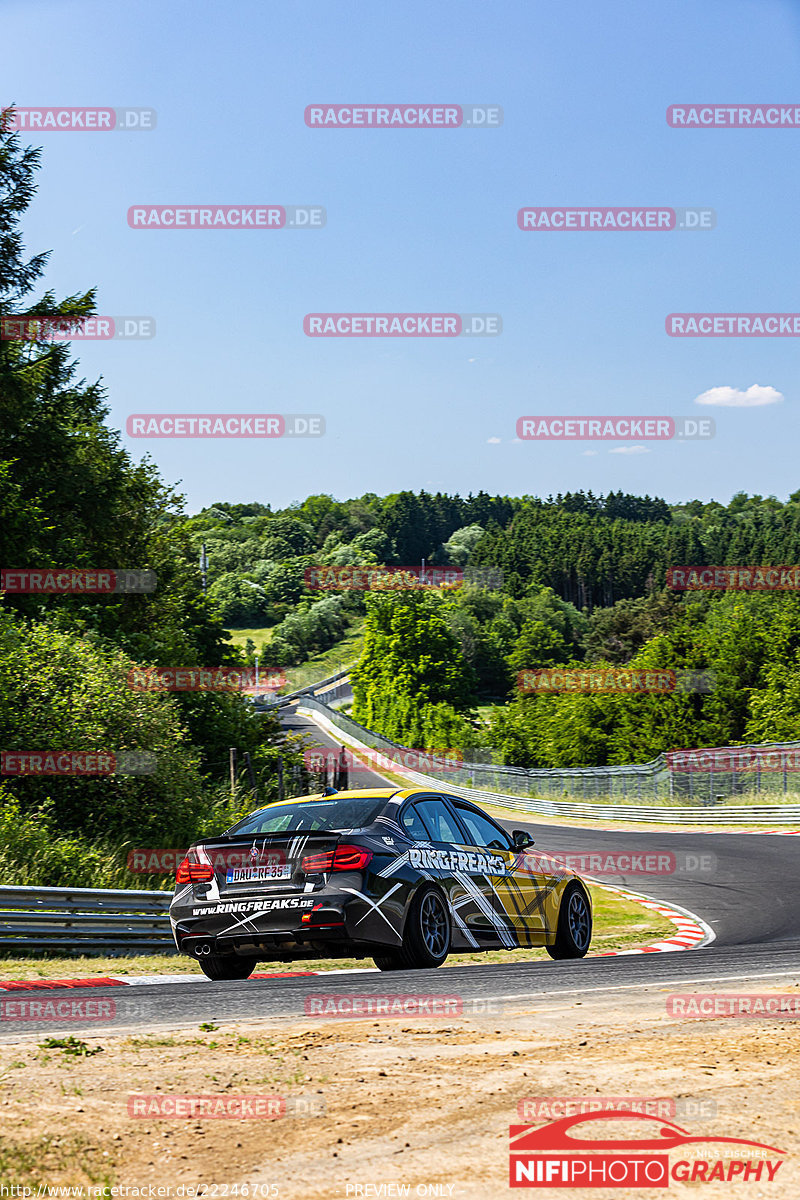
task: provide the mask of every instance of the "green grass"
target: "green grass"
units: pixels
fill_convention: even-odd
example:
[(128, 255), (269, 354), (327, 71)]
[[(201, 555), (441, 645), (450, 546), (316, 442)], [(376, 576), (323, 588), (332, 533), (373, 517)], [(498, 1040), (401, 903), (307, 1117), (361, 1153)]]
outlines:
[(255, 644), (258, 652), (262, 645), (270, 640), (275, 626), (271, 627), (228, 629), (227, 632), (230, 633), (233, 644), (238, 645), (244, 648), (248, 639), (252, 640)]
[(285, 668), (284, 671), (289, 681), (283, 691), (291, 691), (323, 679), (355, 663), (360, 656), (363, 644), (363, 618), (353, 624), (344, 638), (327, 650), (313, 656), (298, 666)]
[(36, 1195), (39, 1190), (46, 1195), (46, 1189), (57, 1174), (73, 1168), (76, 1163), (80, 1163), (85, 1174), (95, 1187), (106, 1185), (102, 1196), (110, 1196), (109, 1184), (117, 1181), (108, 1177), (113, 1168), (110, 1158), (103, 1159), (97, 1164), (91, 1162), (88, 1155), (90, 1150), (96, 1150), (97, 1136), (88, 1137), (60, 1133), (56, 1127), (55, 1131), (41, 1136), (13, 1142), (0, 1136), (0, 1177), (20, 1187), (24, 1185), (34, 1188), (32, 1195)]
[[(299, 665), (282, 669), (288, 680), (287, 684), (280, 690), (282, 694), (321, 680), (352, 664), (359, 658), (363, 644), (364, 618), (360, 618), (352, 624), (344, 637), (330, 648), (314, 655)], [(233, 643), (244, 648), (248, 638), (254, 642), (259, 652), (264, 642), (270, 640), (275, 627), (229, 629)]]
[(86, 1042), (73, 1036), (63, 1038), (48, 1038), (38, 1044), (39, 1050), (61, 1050), (66, 1056), (75, 1057), (89, 1057), (102, 1052), (102, 1047), (91, 1048)]

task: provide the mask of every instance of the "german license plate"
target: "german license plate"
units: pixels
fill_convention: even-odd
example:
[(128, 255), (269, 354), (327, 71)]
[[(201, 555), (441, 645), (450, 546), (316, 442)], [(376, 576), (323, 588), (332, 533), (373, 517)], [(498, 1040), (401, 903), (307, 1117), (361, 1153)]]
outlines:
[(290, 864), (274, 864), (274, 863), (260, 866), (231, 868), (226, 871), (226, 884), (257, 882), (291, 878), (293, 872)]

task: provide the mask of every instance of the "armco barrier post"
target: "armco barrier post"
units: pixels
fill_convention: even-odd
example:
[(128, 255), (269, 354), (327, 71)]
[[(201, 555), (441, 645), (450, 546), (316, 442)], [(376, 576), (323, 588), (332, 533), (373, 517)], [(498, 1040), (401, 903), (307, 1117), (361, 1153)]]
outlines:
[(254, 770), (249, 752), (245, 752), (244, 757), (252, 792), (257, 802), (258, 800), (258, 790)]

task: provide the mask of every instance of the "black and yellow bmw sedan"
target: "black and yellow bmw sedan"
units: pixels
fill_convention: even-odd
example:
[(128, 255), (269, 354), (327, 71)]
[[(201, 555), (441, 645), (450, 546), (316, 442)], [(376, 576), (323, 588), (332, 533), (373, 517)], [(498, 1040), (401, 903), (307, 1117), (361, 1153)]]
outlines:
[(532, 851), (533, 841), (525, 831), (507, 832), (475, 804), (442, 791), (385, 788), (304, 796), (255, 810), (223, 834), (194, 845), (179, 868), (170, 914), (177, 950), (196, 958), (207, 976), (216, 980), (248, 978), (258, 961), (287, 961), (316, 957), (372, 957), (381, 970), (440, 966), (450, 953), (543, 946), (554, 959), (585, 956), (592, 936), (592, 908), (587, 888), (573, 872)]

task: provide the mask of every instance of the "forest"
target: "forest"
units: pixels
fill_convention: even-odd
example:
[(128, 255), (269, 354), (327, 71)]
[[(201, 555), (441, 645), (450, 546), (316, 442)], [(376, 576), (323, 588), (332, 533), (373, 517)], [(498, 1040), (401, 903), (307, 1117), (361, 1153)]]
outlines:
[[(296, 789), (310, 786), (300, 742), (240, 693), (133, 690), (126, 682), (136, 670), (234, 667), (291, 668), (357, 634), (362, 641), (352, 665), (353, 717), (377, 732), (419, 749), (456, 749), (520, 766), (573, 766), (645, 761), (662, 751), (752, 741), (795, 739), (800, 733), (800, 599), (795, 591), (684, 591), (669, 587), (671, 567), (795, 565), (800, 561), (800, 491), (785, 500), (737, 492), (729, 502), (670, 503), (659, 497), (581, 492), (542, 497), (404, 492), (341, 499), (317, 493), (278, 509), (266, 494), (250, 503), (217, 502), (193, 514), (150, 460), (134, 461), (111, 426), (103, 386), (83, 379), (69, 342), (40, 336), (26, 324), (26, 337), (0, 338), (0, 560), (5, 568), (130, 568), (154, 572), (159, 586), (149, 594), (65, 595), (2, 593), (0, 600), (0, 741), (4, 750), (148, 752), (158, 760), (155, 774), (63, 777), (6, 774), (0, 787), (0, 872), (14, 866), (15, 882), (130, 883), (123, 866), (130, 845), (179, 846), (277, 794), (278, 763)], [(39, 153), (5, 130), (0, 136), (0, 319), (34, 311), (65, 327), (95, 312), (94, 289), (59, 297), (41, 287), (49, 255), (25, 252), (20, 223), (35, 194)], [(667, 694), (532, 694), (518, 687), (519, 672), (588, 664), (708, 672), (715, 681), (710, 691)], [(318, 565), (420, 568), (422, 564), (491, 571), (501, 586), (449, 586), (323, 592), (308, 583)], [(240, 764), (231, 779), (230, 748)]]

